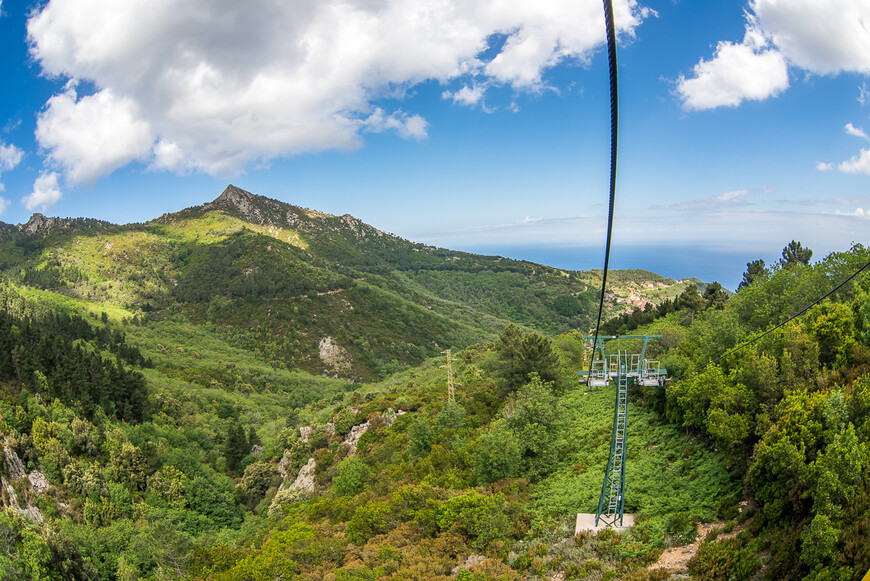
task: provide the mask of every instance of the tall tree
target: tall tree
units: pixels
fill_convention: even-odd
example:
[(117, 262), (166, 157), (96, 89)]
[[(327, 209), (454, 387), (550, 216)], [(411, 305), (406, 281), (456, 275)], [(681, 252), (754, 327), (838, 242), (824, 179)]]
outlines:
[(692, 325), (694, 322), (694, 317), (696, 313), (704, 309), (707, 304), (704, 298), (700, 294), (696, 285), (692, 284), (687, 287), (681, 295), (677, 299), (677, 303), (680, 308), (690, 310), (692, 317)]
[(751, 285), (756, 280), (766, 277), (769, 273), (767, 268), (763, 259), (759, 259), (754, 261), (747, 263), (747, 271), (743, 274), (743, 278), (738, 287), (738, 291)]
[(537, 373), (544, 382), (554, 382), (557, 387), (560, 376), (560, 367), (557, 353), (552, 349), (552, 341), (537, 332), (524, 334), (518, 326), (511, 324), (506, 327), (496, 343), (496, 349), (499, 355), (500, 365), (499, 374), (502, 379), (502, 387), (501, 391), (503, 395), (514, 391), (521, 386), (527, 383), (532, 373)]
[(226, 466), (228, 471), (232, 473), (239, 473), (242, 461), (248, 452), (248, 441), (243, 427), (236, 421), (231, 422), (224, 445), (224, 455), (226, 459)]
[(728, 296), (719, 282), (714, 282), (707, 286), (703, 295), (707, 308), (724, 309)]
[(795, 264), (801, 263), (802, 264), (807, 265), (811, 259), (813, 254), (812, 250), (803, 247), (801, 243), (793, 240), (783, 249), (780, 263), (783, 268), (787, 268)]

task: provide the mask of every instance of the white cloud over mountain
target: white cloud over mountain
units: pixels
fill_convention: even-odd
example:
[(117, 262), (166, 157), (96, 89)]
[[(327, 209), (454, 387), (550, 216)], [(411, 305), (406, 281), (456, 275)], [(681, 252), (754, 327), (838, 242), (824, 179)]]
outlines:
[[(364, 131), (395, 131), (400, 137), (421, 139), (427, 136), (427, 121), (415, 111), (383, 110), (382, 98), (401, 99), (414, 85), (427, 80), (470, 86), (506, 85), (520, 91), (541, 91), (545, 69), (569, 59), (583, 61), (604, 42), (603, 16), (599, 0), (541, 0), (535, 3), (497, 0), (265, 0), (253, 4), (225, 0), (50, 0), (27, 22), (32, 55), (48, 76), (70, 80), (67, 90), (50, 98), (38, 120), (37, 139), (52, 163), (70, 183), (87, 184), (135, 160), (157, 169), (225, 175), (237, 174), (251, 164), (300, 153), (360, 147)], [(632, 0), (618, 0), (614, 9), (618, 30), (629, 35), (648, 13)], [(457, 89), (453, 100), (470, 106), (484, 97)]]
[(697, 110), (739, 105), (743, 100), (763, 100), (778, 94), (788, 87), (788, 66), (819, 75), (834, 75), (844, 72), (870, 74), (870, 32), (866, 26), (870, 19), (870, 0), (751, 0), (747, 12), (746, 36), (741, 43), (720, 42), (712, 59), (699, 61), (689, 77), (679, 77), (677, 93), (686, 109)]
[(55, 172), (44, 172), (36, 178), (32, 193), (22, 198), (22, 202), (28, 210), (33, 210), (38, 209), (44, 212), (59, 201), (62, 196), (58, 182), (58, 174)]

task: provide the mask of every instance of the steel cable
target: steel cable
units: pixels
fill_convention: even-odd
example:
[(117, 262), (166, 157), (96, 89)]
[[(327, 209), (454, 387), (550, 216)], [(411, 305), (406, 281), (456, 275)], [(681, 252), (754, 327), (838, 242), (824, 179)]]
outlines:
[(811, 308), (819, 304), (846, 284), (870, 266), (870, 260), (860, 268), (827, 293), (809, 305), (779, 324), (756, 337), (739, 345), (731, 350), (699, 367), (693, 368), (673, 380), (678, 381), (691, 374), (705, 369), (710, 366), (751, 344), (757, 341), (802, 315)]
[(607, 41), (610, 86), (611, 132), (611, 155), (609, 201), (608, 221), (603, 275), (601, 293), (590, 364), (590, 370), (595, 357), (604, 304), (612, 238), (617, 162), (618, 122), (618, 90), (616, 41), (612, 2), (611, 0), (603, 0)]

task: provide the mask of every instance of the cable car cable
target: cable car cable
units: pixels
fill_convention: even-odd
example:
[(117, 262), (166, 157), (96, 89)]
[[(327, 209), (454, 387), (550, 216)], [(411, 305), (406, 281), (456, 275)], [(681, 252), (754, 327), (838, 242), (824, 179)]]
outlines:
[(613, 223), (617, 161), (618, 123), (618, 86), (615, 27), (614, 22), (612, 0), (603, 0), (604, 8), (608, 55), (610, 89), (611, 129), (611, 155), (609, 201), (608, 223), (601, 293), (590, 364), (590, 373), (595, 356), (603, 310), (611, 247)]

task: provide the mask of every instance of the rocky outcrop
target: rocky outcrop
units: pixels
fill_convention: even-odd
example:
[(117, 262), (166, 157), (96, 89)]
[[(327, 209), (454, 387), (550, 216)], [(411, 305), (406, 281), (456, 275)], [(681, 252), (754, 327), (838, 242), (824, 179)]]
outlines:
[(23, 479), (27, 474), (25, 468), (17, 453), (9, 447), (7, 442), (4, 442), (3, 451), (9, 476), (13, 481)]
[(80, 228), (82, 227), (87, 228), (113, 226), (109, 223), (94, 219), (76, 218), (64, 218), (48, 217), (40, 213), (34, 213), (26, 223), (17, 225), (18, 230), (30, 234), (41, 234), (45, 236), (55, 231), (68, 229), (76, 227)]
[(319, 343), (319, 357), (326, 367), (325, 376), (331, 372), (336, 376), (344, 374), (350, 371), (352, 366), (351, 356), (347, 350), (334, 342), (333, 338), (326, 336)]
[(315, 471), (316, 463), (314, 458), (309, 458), (308, 462), (300, 470), (295, 480), (286, 488), (291, 489), (298, 489), (310, 493), (314, 491), (315, 483)]
[[(39, 509), (31, 503), (32, 497), (44, 493), (50, 489), (50, 484), (42, 473), (38, 470), (33, 470), (28, 473), (25, 467), (15, 451), (10, 446), (8, 441), (3, 441), (3, 453), (9, 478), (0, 475), (0, 489), (2, 489), (2, 502), (4, 506), (9, 507), (28, 519), (37, 522), (43, 522), (43, 516)], [(18, 499), (20, 491), (22, 498)]]
[(269, 200), (264, 198), (230, 184), (225, 189), (218, 198), (206, 205), (206, 208), (228, 210), (235, 213), (236, 212), (247, 221), (254, 224), (263, 225), (267, 222), (260, 207)]
[(370, 422), (368, 422), (352, 427), (350, 431), (343, 441), (343, 444), (348, 446), (348, 456), (352, 456), (355, 455), (361, 437), (367, 432), (370, 427)]

